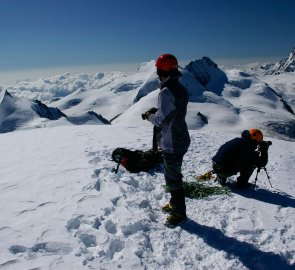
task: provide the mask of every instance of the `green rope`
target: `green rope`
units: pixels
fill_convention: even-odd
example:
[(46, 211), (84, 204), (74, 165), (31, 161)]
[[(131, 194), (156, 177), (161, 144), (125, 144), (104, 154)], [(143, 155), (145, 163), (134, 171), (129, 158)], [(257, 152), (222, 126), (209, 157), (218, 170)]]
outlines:
[[(204, 184), (203, 180), (202, 183), (198, 180), (194, 180), (193, 182), (189, 181), (183, 181), (183, 185), (185, 196), (185, 197), (193, 199), (201, 199), (209, 196), (218, 195), (225, 195), (229, 196), (231, 195), (230, 188), (226, 187), (217, 186), (213, 184)], [(166, 186), (165, 186), (164, 187), (167, 193), (170, 189)]]
[(226, 187), (215, 186), (211, 185), (206, 185), (199, 182), (200, 181), (188, 182), (184, 181), (183, 184), (184, 192), (186, 197), (193, 199), (199, 199), (215, 195), (230, 195), (230, 189)]

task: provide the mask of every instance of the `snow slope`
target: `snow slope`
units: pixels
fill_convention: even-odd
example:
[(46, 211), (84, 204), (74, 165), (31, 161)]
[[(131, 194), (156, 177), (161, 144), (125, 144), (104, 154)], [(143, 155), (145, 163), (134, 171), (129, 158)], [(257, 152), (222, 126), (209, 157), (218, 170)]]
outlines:
[(295, 74), (294, 72), (292, 73), (282, 73), (274, 76), (268, 75), (264, 76), (260, 76), (259, 79), (265, 82), (271, 87), (285, 99), (286, 99), (295, 111)]
[[(292, 102), (294, 94), (290, 91), (285, 93), (284, 98), (262, 80), (264, 77), (259, 79), (239, 70), (227, 70), (225, 74), (211, 61), (203, 59), (195, 62), (198, 64), (191, 63), (188, 69), (182, 70), (183, 75), (181, 82), (188, 90), (190, 94), (190, 100), (186, 119), (189, 129), (201, 129), (205, 131), (211, 131), (238, 132), (244, 129), (249, 129), (254, 127), (262, 129), (264, 133), (269, 136), (291, 140), (295, 141), (295, 116), (291, 108), (295, 108)], [(147, 125), (147, 123), (141, 119), (141, 113), (152, 107), (156, 107), (158, 90), (149, 94), (130, 107), (112, 122), (114, 124), (123, 124), (127, 125), (131, 123), (139, 125)], [(295, 76), (289, 76), (290, 84), (295, 83)]]
[[(132, 174), (121, 168), (116, 176), (111, 170), (116, 165), (109, 160), (112, 150), (119, 146), (137, 149), (149, 149), (151, 145), (152, 127), (103, 125), (99, 126), (68, 126), (20, 131), (10, 133), (0, 134), (1, 161), (0, 166), (0, 200), (1, 208), (0, 231), (0, 269), (76, 269), (173, 269), (177, 270), (188, 269), (295, 269), (295, 242), (294, 233), (295, 211), (295, 197), (294, 174), (295, 150), (294, 143), (273, 139), (273, 144), (269, 150), (270, 160), (267, 166), (273, 188), (271, 188), (263, 170), (259, 175), (257, 190), (243, 191), (233, 190), (232, 196), (220, 195), (200, 200), (186, 199), (189, 221), (181, 227), (170, 229), (163, 226), (165, 216), (160, 210), (161, 206), (168, 201), (169, 197), (162, 187), (164, 183), (161, 170), (144, 173)], [(192, 175), (202, 174), (210, 168), (210, 159), (222, 143), (238, 135), (219, 132), (190, 131), (192, 143), (184, 161), (183, 170), (184, 177), (190, 180)], [(251, 179), (252, 183), (256, 175), (252, 175)]]
[(153, 61), (140, 65), (137, 73), (127, 75), (125, 74), (119, 77), (113, 78), (112, 81), (98, 88), (94, 85), (90, 88), (85, 88), (87, 87), (80, 88), (71, 94), (56, 102), (51, 103), (51, 106), (57, 107), (69, 115), (74, 115), (84, 113), (91, 110), (101, 115), (110, 121), (126, 110), (144, 95), (158, 88), (158, 84)]
[(92, 111), (85, 112), (85, 113), (73, 116), (68, 116), (58, 109), (52, 107), (48, 107), (44, 104), (38, 100), (32, 101), (27, 100), (27, 99), (11, 95), (7, 90), (0, 91), (0, 133), (10, 132), (19, 129), (25, 129), (40, 128), (48, 126), (73, 125), (90, 124), (100, 125), (101, 124), (110, 124), (106, 119)]
[(35, 120), (41, 118), (49, 120), (57, 120), (65, 116), (61, 111), (56, 108), (52, 108), (48, 107), (44, 104), (38, 101), (33, 102), (20, 97), (16, 97), (4, 90), (0, 92), (0, 133), (12, 131), (18, 128), (27, 126)]

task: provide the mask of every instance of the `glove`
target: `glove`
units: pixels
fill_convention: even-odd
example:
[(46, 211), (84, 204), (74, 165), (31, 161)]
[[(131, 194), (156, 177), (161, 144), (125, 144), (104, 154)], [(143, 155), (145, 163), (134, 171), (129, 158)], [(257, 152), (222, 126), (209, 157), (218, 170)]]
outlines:
[(155, 114), (156, 113), (158, 109), (154, 107), (152, 108), (147, 111), (151, 114)]

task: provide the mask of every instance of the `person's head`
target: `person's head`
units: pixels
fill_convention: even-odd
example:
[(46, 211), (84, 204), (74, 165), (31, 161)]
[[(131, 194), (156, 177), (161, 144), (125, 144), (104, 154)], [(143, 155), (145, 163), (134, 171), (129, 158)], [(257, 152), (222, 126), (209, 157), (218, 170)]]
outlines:
[(159, 56), (157, 60), (155, 65), (157, 69), (157, 75), (158, 75), (160, 80), (162, 81), (164, 80), (172, 74), (178, 72), (178, 62), (175, 56), (174, 56), (170, 54), (161, 54), (163, 55)]
[(249, 130), (244, 130), (241, 135), (242, 137), (246, 139), (250, 139), (256, 141), (260, 144), (263, 140), (263, 133), (258, 129), (254, 128)]

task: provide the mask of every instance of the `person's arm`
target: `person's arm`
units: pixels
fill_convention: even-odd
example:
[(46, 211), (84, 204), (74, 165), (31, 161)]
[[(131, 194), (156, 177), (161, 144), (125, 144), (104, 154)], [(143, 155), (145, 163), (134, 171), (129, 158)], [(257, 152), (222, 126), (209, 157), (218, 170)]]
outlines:
[(158, 111), (154, 114), (150, 114), (147, 119), (149, 121), (156, 126), (160, 127), (165, 120), (173, 114), (176, 108), (175, 105), (175, 99), (172, 93), (166, 88), (161, 91), (159, 95), (158, 106)]

